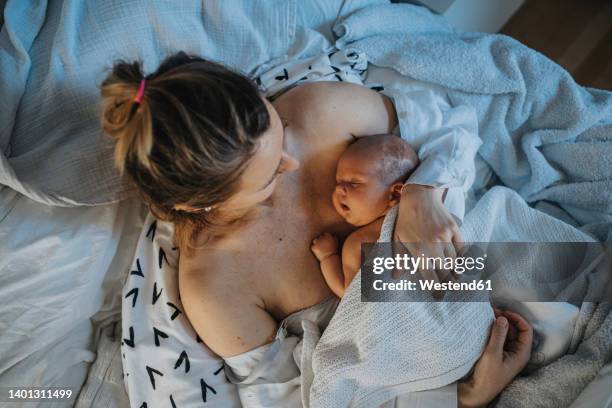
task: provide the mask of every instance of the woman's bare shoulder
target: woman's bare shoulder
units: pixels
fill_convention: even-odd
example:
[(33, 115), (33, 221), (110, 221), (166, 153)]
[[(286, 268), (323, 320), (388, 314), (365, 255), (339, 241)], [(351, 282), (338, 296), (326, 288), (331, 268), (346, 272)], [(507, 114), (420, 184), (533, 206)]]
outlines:
[(338, 126), (347, 127), (351, 134), (358, 136), (389, 132), (395, 126), (396, 120), (395, 111), (391, 102), (387, 97), (361, 85), (345, 82), (338, 82), (326, 81), (302, 84), (288, 91), (276, 100), (274, 104), (277, 109), (297, 120), (301, 126), (310, 126), (314, 123), (329, 126)]
[(347, 82), (325, 81), (319, 82), (312, 82), (301, 84), (291, 89), (278, 98), (275, 102), (281, 104), (290, 101), (289, 105), (298, 106), (301, 111), (305, 108), (313, 109), (326, 108), (340, 103), (352, 105), (356, 102), (346, 99), (349, 96), (361, 96), (371, 94), (377, 95), (375, 92), (364, 86)]

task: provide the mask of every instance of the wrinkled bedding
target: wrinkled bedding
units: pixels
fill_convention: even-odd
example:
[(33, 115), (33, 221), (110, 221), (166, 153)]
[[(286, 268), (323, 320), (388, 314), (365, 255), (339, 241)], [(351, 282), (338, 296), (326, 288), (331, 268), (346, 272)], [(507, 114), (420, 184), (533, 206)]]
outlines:
[[(76, 0), (60, 2), (8, 0), (0, 40), (0, 86), (5, 97), (0, 100), (0, 220), (0, 292), (3, 299), (0, 314), (0, 386), (49, 384), (81, 387), (99, 344), (116, 370), (90, 372), (90, 394), (81, 398), (83, 406), (105, 394), (109, 381), (118, 383), (117, 347), (105, 348), (101, 328), (114, 340), (129, 333), (109, 333), (109, 325), (118, 319), (122, 283), (137, 257), (133, 257), (145, 214), (129, 185), (112, 170), (111, 142), (102, 137), (97, 118), (98, 88), (105, 71), (116, 58), (141, 58), (151, 70), (166, 54), (178, 48), (200, 54), (255, 75), (292, 57), (309, 57), (333, 46), (333, 20), (347, 17), (335, 30), (338, 48), (364, 51), (375, 65), (397, 69), (401, 74), (450, 89), (453, 102), (472, 104), (478, 112), (484, 146), (480, 153), (481, 168), (521, 194), (522, 199), (601, 240), (611, 239), (612, 97), (609, 92), (579, 87), (561, 67), (507, 37), (454, 33), (444, 22), (423, 9), (406, 5), (382, 6), (386, 1), (354, 1), (312, 2), (303, 14), (295, 1), (269, 3), (271, 7), (260, 7), (249, 1), (227, 1), (214, 7), (202, 2), (163, 3), (135, 2), (84, 3)], [(555, 366), (518, 382), (500, 399), (503, 406), (525, 392), (535, 395), (548, 389), (549, 380), (577, 360), (570, 355)], [(609, 315), (601, 308), (591, 310), (594, 318), (578, 356), (601, 366), (600, 339), (606, 339)], [(592, 370), (570, 393), (574, 397), (598, 374)], [(89, 208), (59, 208), (49, 206), (101, 205)], [(609, 384), (609, 371), (597, 381)]]
[(89, 367), (96, 358), (100, 330), (120, 320), (120, 294), (146, 213), (141, 203), (134, 199), (104, 206), (73, 208), (50, 207), (32, 200), (8, 188), (0, 189), (0, 298), (0, 387), (64, 386), (72, 389), (74, 397), (70, 403), (46, 402), (44, 406), (72, 406), (86, 378)]

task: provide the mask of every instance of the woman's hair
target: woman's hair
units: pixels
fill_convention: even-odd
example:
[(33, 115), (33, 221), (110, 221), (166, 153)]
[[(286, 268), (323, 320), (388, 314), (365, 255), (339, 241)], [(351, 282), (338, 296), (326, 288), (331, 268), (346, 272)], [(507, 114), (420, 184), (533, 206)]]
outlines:
[[(121, 173), (127, 173), (151, 211), (158, 219), (175, 223), (175, 243), (189, 252), (194, 248), (194, 240), (202, 230), (206, 230), (208, 238), (220, 235), (225, 228), (237, 221), (228, 219), (216, 207), (237, 192), (240, 177), (255, 151), (258, 138), (270, 127), (270, 115), (256, 85), (248, 78), (211, 61), (180, 52), (165, 59), (156, 71), (144, 76), (141, 62), (118, 61), (100, 87), (103, 100), (102, 126), (105, 132), (116, 140), (114, 162)], [(140, 83), (145, 78), (144, 95), (139, 106), (134, 102)]]

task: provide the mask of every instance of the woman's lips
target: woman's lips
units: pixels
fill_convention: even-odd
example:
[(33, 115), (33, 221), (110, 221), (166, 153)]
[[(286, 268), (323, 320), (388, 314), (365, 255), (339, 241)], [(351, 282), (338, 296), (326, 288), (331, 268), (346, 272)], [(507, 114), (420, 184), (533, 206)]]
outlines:
[(341, 208), (345, 211), (349, 211), (350, 209), (346, 204), (342, 203), (340, 203)]

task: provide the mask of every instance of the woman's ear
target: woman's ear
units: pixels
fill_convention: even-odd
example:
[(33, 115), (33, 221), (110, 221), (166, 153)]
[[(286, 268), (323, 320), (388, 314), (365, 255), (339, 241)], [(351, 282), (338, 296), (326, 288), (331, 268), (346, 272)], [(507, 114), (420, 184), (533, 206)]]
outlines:
[(401, 192), (403, 185), (404, 184), (400, 182), (396, 182), (390, 187), (389, 206), (390, 207), (392, 207), (399, 203), (401, 196)]

